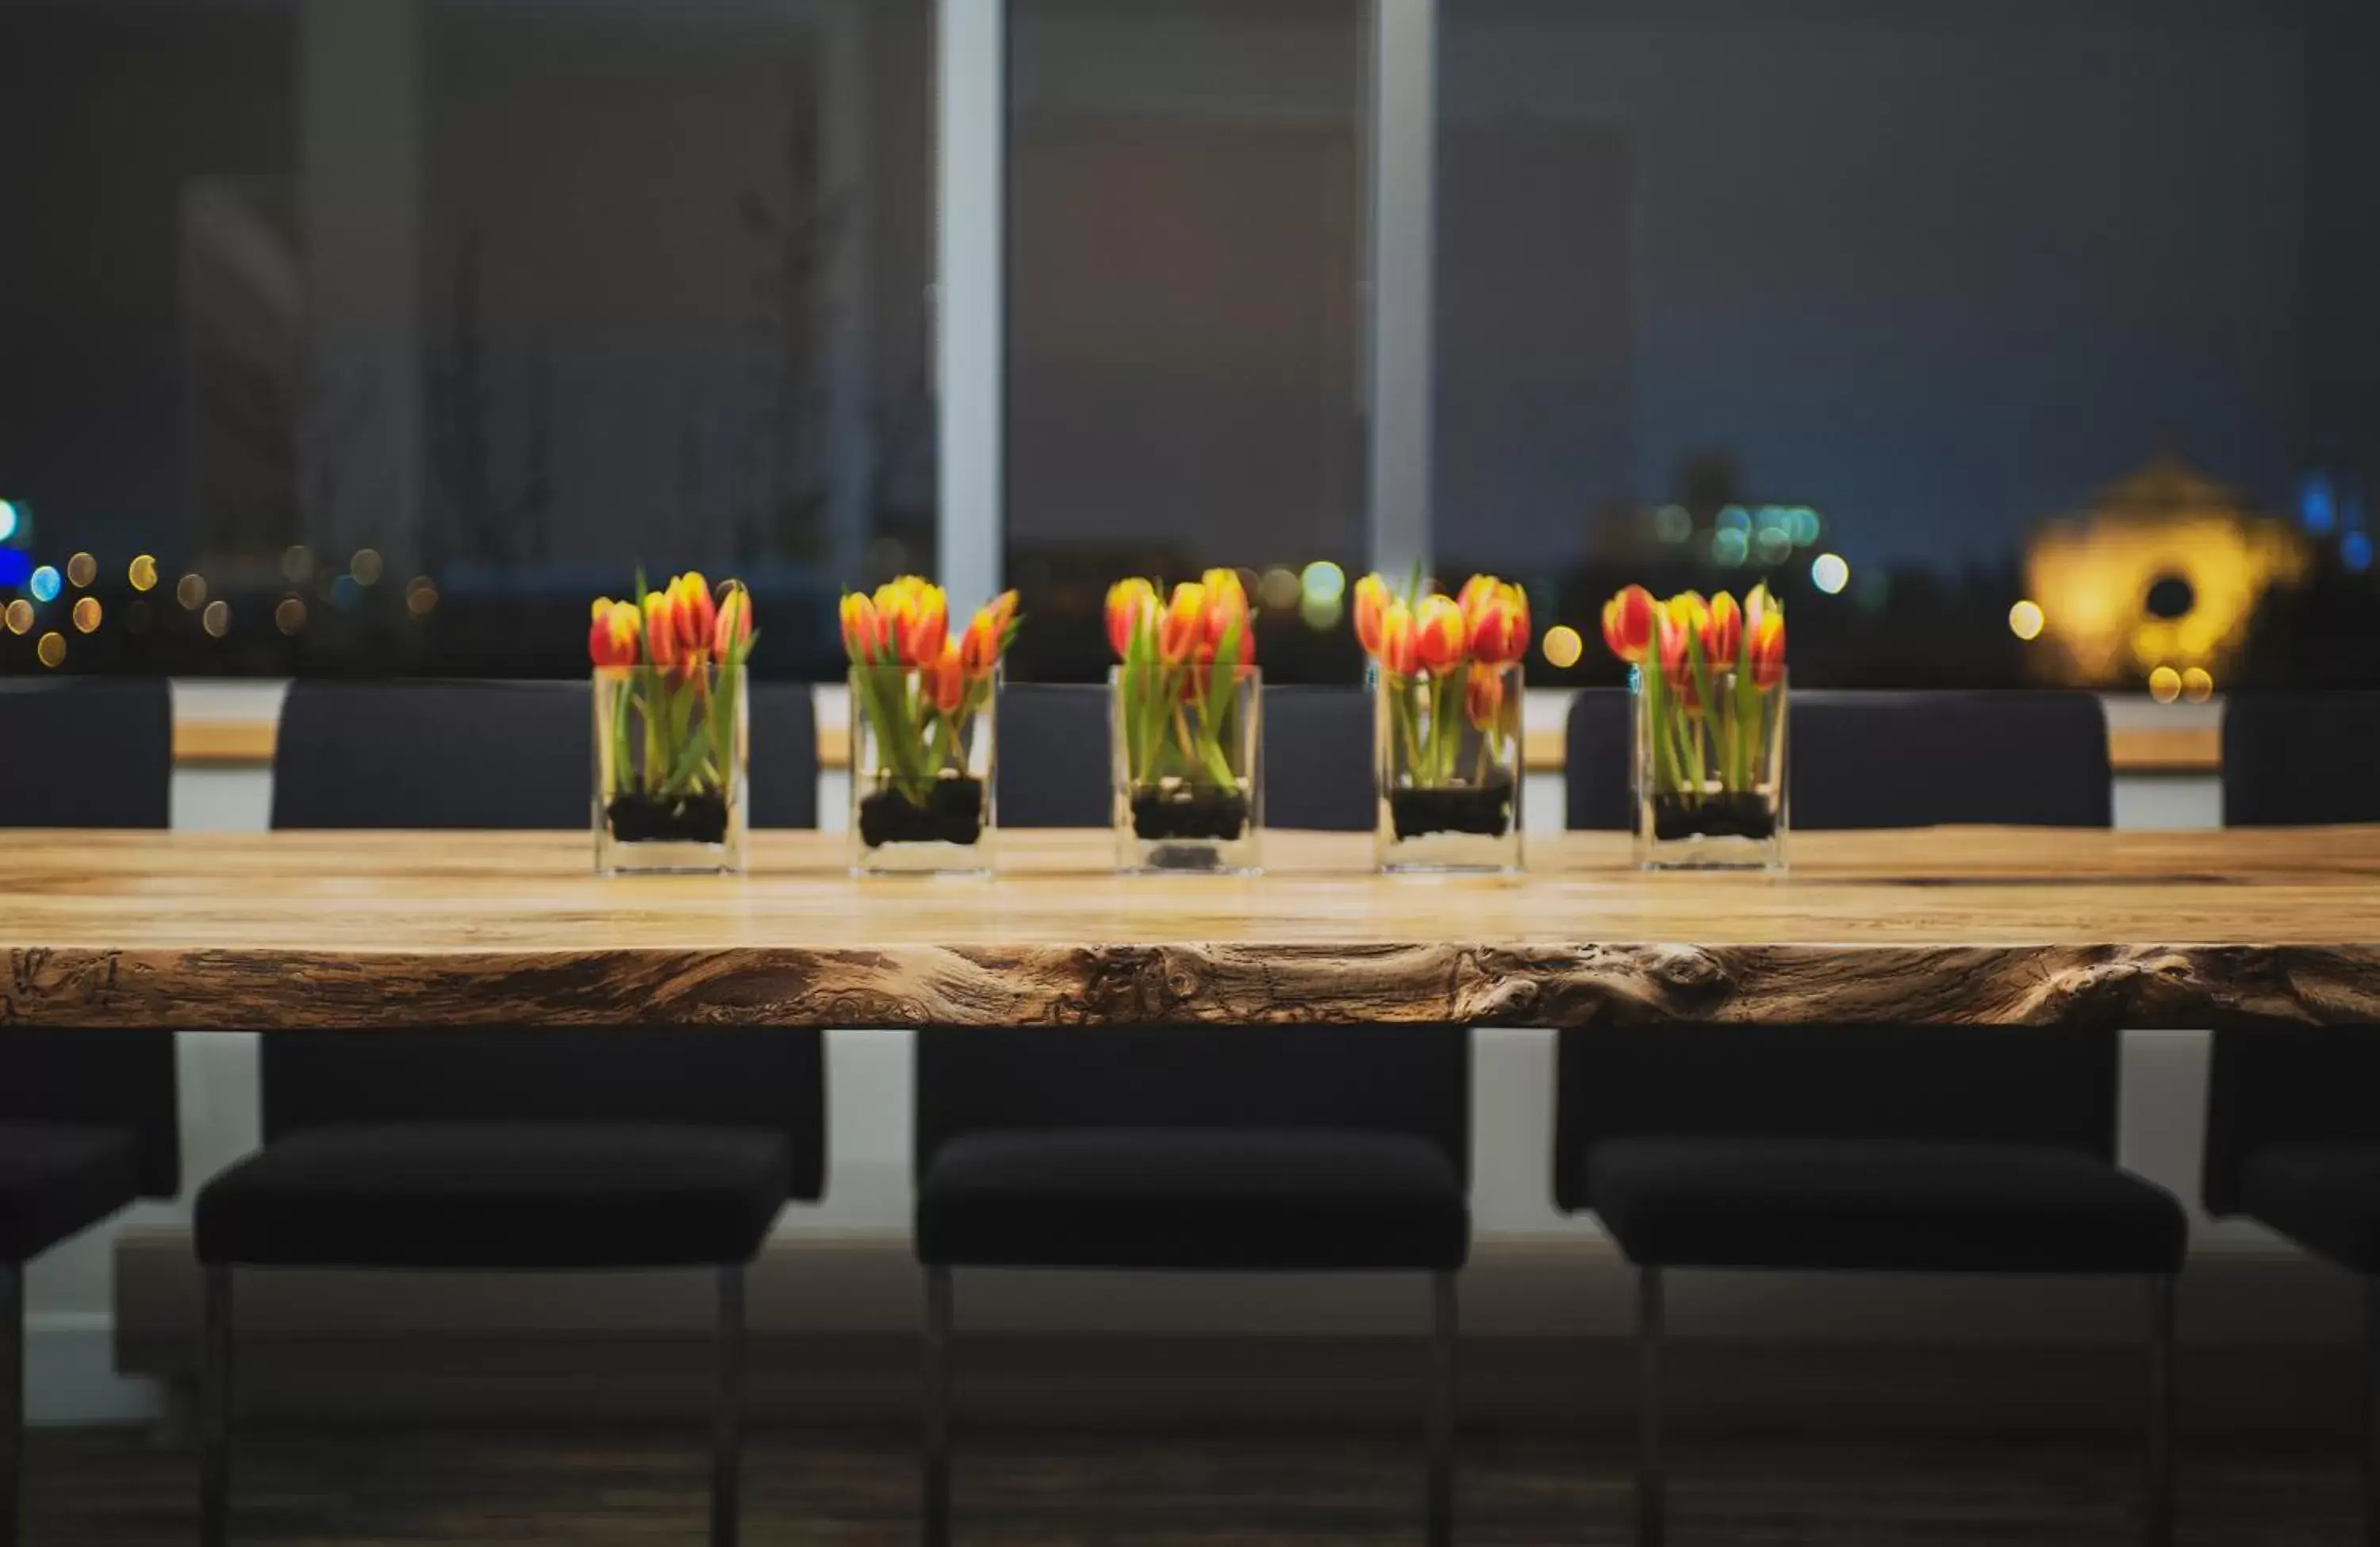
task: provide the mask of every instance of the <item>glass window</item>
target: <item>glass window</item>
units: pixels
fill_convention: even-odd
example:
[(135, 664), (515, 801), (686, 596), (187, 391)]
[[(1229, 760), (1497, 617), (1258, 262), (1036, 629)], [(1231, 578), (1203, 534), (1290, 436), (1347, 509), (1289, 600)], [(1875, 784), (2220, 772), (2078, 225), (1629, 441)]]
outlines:
[(1109, 654), (1099, 620), (1104, 587), (1127, 573), (1180, 580), (1213, 565), (1245, 568), (1264, 615), (1259, 657), (1271, 676), (1353, 679), (1357, 669), (1334, 580), (1365, 562), (1366, 0), (1010, 0), (1004, 566), (1030, 619), (1012, 664), (1018, 676), (1063, 679), (1103, 676)]
[(2254, 680), (2380, 680), (2371, 502), (2380, 480), (2380, 217), (2366, 98), (2380, 55), (2380, 13), (2325, 0), (2166, 6), (2102, 0), (2048, 7), (1853, 0), (1791, 16), (1736, 0), (1442, 0), (1434, 525), (1441, 569), (1492, 566), (1529, 577), (1544, 623), (1572, 621), (1591, 642), (1575, 681), (1617, 677), (1596, 646), (1596, 607), (1620, 583), (1740, 589), (1765, 576), (1789, 601), (1801, 681), (1864, 686), (2069, 682), (2139, 688), (2160, 665), (2195, 690)]
[[(0, 494), (20, 514), (10, 546), (62, 570), (88, 552), (93, 579), (46, 603), (27, 636), (0, 636), (11, 668), (30, 667), (39, 632), (66, 629), (68, 669), (568, 675), (581, 671), (587, 600), (628, 590), (636, 566), (745, 576), (770, 640), (755, 665), (771, 675), (827, 676), (837, 668), (833, 597), (842, 583), (933, 563), (935, 419), (929, 375), (931, 0), (353, 0), (303, 6), (248, 0), (60, 0), (0, 11), (0, 171), (12, 198), (0, 293), (8, 371), (0, 403)], [(87, 635), (66, 621), (86, 595), (102, 615)]]

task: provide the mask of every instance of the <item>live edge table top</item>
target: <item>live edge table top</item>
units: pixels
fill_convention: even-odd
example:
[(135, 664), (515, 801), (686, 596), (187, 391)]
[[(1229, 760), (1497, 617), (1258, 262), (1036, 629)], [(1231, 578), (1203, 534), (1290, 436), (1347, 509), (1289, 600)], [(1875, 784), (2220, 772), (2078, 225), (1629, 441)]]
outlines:
[(585, 834), (336, 833), (228, 834), (32, 831), (0, 834), (0, 1022), (37, 1027), (251, 1029), (462, 1025), (746, 1024), (818, 1027), (1321, 1022), (1570, 1026), (1601, 1020), (2058, 1024), (2149, 1027), (2380, 1022), (2380, 827), (2156, 834), (1973, 828), (1794, 835), (1790, 874), (1639, 874), (1619, 834), (1532, 836), (1526, 875), (1381, 877), (1370, 871), (1370, 835), (1270, 832), (1263, 877), (1114, 876), (1105, 831), (1001, 833), (1001, 875), (989, 879), (851, 879), (842, 834), (756, 834), (740, 877), (596, 877)]

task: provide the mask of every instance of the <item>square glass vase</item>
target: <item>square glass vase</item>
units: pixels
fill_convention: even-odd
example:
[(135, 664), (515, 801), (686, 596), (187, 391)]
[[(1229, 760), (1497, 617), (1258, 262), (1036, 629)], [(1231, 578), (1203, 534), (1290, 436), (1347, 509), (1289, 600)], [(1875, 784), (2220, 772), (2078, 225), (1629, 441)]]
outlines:
[(741, 872), (747, 819), (748, 703), (745, 668), (698, 663), (681, 666), (598, 667), (593, 676), (593, 821), (596, 871), (601, 874)]
[(996, 723), (1000, 672), (949, 683), (920, 668), (854, 665), (849, 672), (850, 735), (850, 866), (854, 875), (989, 875), (996, 861)]
[(1773, 684), (1761, 685), (1731, 670), (1706, 673), (1707, 688), (1700, 678), (1671, 686), (1657, 668), (1638, 667), (1632, 676), (1632, 768), (1637, 860), (1645, 870), (1729, 870), (1782, 871), (1787, 864), (1786, 729), (1788, 693), (1782, 672)]
[(1261, 673), (1252, 666), (1214, 691), (1207, 670), (1194, 665), (1166, 669), (1112, 667), (1111, 674), (1111, 720), (1117, 871), (1128, 873), (1256, 874), (1261, 870)]
[(1439, 678), (1426, 672), (1404, 676), (1384, 671), (1375, 662), (1368, 671), (1375, 706), (1376, 859), (1382, 872), (1511, 872), (1523, 868), (1521, 730), (1523, 674), (1520, 664), (1462, 666)]

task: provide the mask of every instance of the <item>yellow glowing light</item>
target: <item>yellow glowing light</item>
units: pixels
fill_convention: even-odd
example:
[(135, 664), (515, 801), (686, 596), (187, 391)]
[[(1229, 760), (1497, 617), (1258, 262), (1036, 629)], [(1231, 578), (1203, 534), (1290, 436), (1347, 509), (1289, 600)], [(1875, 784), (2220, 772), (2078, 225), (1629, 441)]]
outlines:
[(1284, 609), (1296, 604), (1302, 592), (1297, 573), (1282, 566), (1274, 566), (1263, 572), (1257, 588), (1257, 600), (1265, 608)]
[(1848, 563), (1840, 555), (1831, 552), (1819, 554), (1813, 560), (1810, 572), (1813, 584), (1820, 591), (1828, 594), (1840, 594), (1849, 583), (1850, 574)]
[(273, 615), (276, 627), (285, 636), (293, 636), (302, 629), (306, 621), (306, 607), (301, 598), (293, 593), (285, 597), (277, 605)]
[(2159, 665), (2149, 674), (2148, 686), (2152, 697), (2160, 703), (2171, 703), (2179, 698), (2182, 686), (2181, 675), (2169, 665)]
[(30, 602), (20, 598), (8, 603), (5, 612), (5, 621), (10, 631), (20, 636), (29, 633), (34, 625), (36, 618), (35, 610)]
[(96, 597), (85, 596), (78, 600), (70, 612), (74, 627), (81, 633), (90, 634), (99, 627), (103, 620), (102, 604)]
[(220, 599), (207, 604), (201, 615), (201, 625), (205, 632), (212, 638), (221, 639), (227, 633), (230, 621), (227, 604)]
[(187, 609), (196, 611), (205, 603), (208, 587), (205, 579), (195, 573), (187, 573), (178, 580), (176, 589), (176, 601)]
[(1337, 564), (1324, 560), (1308, 564), (1300, 574), (1299, 582), (1303, 596), (1310, 602), (1320, 603), (1336, 603), (1343, 598), (1347, 583), (1343, 570)]
[(158, 575), (156, 561), (152, 555), (142, 554), (133, 558), (128, 568), (128, 580), (136, 591), (145, 592), (151, 591), (157, 584)]
[(1558, 668), (1566, 669), (1575, 665), (1583, 654), (1583, 642), (1578, 631), (1567, 625), (1560, 625), (1548, 630), (1543, 639), (1542, 652), (1548, 664)]
[(2210, 673), (2203, 667), (2193, 665), (2183, 670), (2180, 678), (2181, 690), (2184, 697), (2194, 702), (2207, 701), (2214, 690), (2214, 680)]
[(2012, 605), (2008, 615), (2010, 631), (2021, 640), (2033, 640), (2042, 633), (2045, 624), (2045, 615), (2039, 604), (2030, 599), (2019, 600)]
[(67, 568), (67, 579), (72, 585), (78, 588), (88, 587), (95, 578), (97, 567), (95, 558), (89, 552), (79, 552), (70, 556)]
[(54, 630), (42, 635), (37, 646), (37, 658), (44, 667), (55, 669), (64, 663), (67, 653), (67, 642), (62, 634)]
[(382, 573), (382, 556), (375, 550), (368, 547), (357, 551), (351, 560), (349, 572), (359, 584), (369, 586), (375, 584)]
[(433, 582), (427, 576), (418, 576), (408, 582), (405, 594), (405, 601), (408, 615), (417, 619), (425, 616), (438, 605), (439, 594)]

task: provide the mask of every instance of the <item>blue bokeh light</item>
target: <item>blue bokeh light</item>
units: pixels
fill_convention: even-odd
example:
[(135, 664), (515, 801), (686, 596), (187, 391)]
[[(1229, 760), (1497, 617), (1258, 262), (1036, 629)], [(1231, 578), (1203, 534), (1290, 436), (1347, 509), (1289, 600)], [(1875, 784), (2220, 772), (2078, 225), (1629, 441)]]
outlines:
[(2360, 574), (2369, 571), (2374, 562), (2374, 542), (2370, 534), (2362, 531), (2351, 531), (2342, 538), (2339, 548), (2342, 562), (2349, 572)]
[(2318, 473), (2308, 475), (2301, 485), (2299, 506), (2301, 524), (2312, 535), (2327, 535), (2337, 528), (2337, 506), (2333, 487), (2326, 476)]
[(43, 565), (31, 571), (28, 588), (36, 602), (47, 603), (55, 600), (61, 590), (61, 576), (55, 566)]
[(0, 547), (0, 587), (20, 587), (26, 584), (31, 573), (31, 562), (29, 555), (18, 549)]

